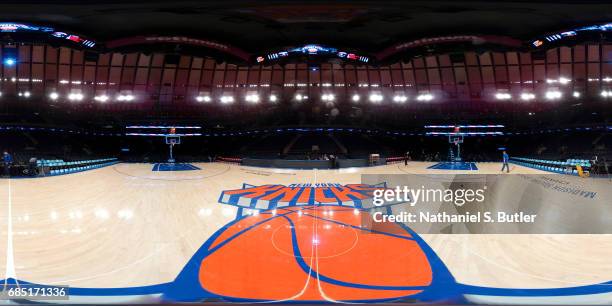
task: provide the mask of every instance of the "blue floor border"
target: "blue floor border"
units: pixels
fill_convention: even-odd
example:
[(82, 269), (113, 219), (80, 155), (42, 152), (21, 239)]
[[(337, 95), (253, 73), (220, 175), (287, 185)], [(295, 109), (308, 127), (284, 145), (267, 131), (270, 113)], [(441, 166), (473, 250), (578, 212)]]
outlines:
[(198, 167), (188, 163), (155, 163), (153, 166), (152, 171), (188, 171), (199, 170), (202, 169)]
[(440, 162), (438, 163), (428, 167), (427, 169), (443, 170), (478, 170), (478, 168), (474, 162)]

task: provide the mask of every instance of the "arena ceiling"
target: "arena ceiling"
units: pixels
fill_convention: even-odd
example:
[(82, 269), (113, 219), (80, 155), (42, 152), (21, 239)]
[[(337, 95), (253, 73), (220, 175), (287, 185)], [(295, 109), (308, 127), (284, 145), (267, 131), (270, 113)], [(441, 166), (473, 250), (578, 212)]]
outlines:
[[(599, 25), (612, 22), (612, 3), (608, 1), (331, 1), (142, 1), (4, 0), (0, 12), (0, 22), (19, 22), (82, 35), (99, 43), (93, 48), (36, 40), (13, 40), (10, 32), (0, 35), (0, 59), (13, 61), (12, 65), (0, 65), (0, 120), (22, 107), (29, 113), (64, 111), (87, 114), (130, 114), (136, 117), (198, 117), (224, 125), (261, 121), (269, 125), (304, 123), (320, 124), (375, 123), (403, 126), (407, 121), (444, 115), (464, 119), (473, 116), (569, 114), (571, 109), (609, 118), (608, 95), (612, 98), (612, 45), (601, 36), (589, 40), (530, 48), (530, 41), (545, 34), (590, 25)], [(423, 43), (424, 53), (414, 56), (406, 51), (401, 56), (366, 63), (334, 60), (312, 64), (309, 57), (287, 62), (255, 62), (255, 56), (309, 43), (331, 46), (376, 57), (387, 50), (426, 38), (454, 36), (490, 37), (499, 44), (481, 46), (478, 50), (462, 48), (461, 44), (448, 44), (443, 51)], [(121, 44), (133, 37), (188, 37), (209, 48), (188, 51), (183, 43), (152, 46)], [(213, 46), (233, 48), (244, 60), (225, 61), (227, 52), (214, 54)], [(384, 103), (370, 103), (372, 95), (384, 96)], [(549, 93), (557, 93), (564, 98), (548, 98)], [(310, 97), (309, 101), (296, 101), (298, 96)], [(246, 99), (257, 94), (257, 103)], [(228, 97), (236, 100), (228, 104), (222, 100)], [(427, 95), (434, 101), (419, 99)]]
[(136, 35), (180, 35), (214, 40), (233, 45), (249, 52), (260, 52), (307, 43), (327, 44), (367, 52), (375, 52), (395, 44), (425, 37), (464, 34), (482, 34), (506, 36), (526, 40), (542, 34), (579, 26), (608, 22), (612, 19), (612, 3), (608, 1), (551, 1), (547, 0), (515, 1), (388, 1), (210, 1), (125, 0), (121, 1), (43, 0), (5, 0), (0, 11), (0, 20), (25, 22), (56, 27), (105, 41)]

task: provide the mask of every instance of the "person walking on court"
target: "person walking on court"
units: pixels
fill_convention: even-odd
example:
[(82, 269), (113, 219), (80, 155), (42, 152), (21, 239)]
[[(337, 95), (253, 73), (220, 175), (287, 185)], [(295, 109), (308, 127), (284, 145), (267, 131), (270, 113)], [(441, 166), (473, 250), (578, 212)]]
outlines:
[(404, 163), (406, 167), (408, 165), (408, 161), (411, 159), (409, 151), (408, 150), (405, 154)]
[(507, 173), (509, 173), (509, 163), (508, 165), (509, 160), (509, 156), (505, 150), (504, 150), (502, 155), (503, 161), (503, 165), (501, 171), (503, 172), (505, 167)]
[(9, 177), (10, 175), (10, 167), (13, 162), (12, 156), (5, 150), (3, 154), (3, 158), (4, 174), (5, 177)]

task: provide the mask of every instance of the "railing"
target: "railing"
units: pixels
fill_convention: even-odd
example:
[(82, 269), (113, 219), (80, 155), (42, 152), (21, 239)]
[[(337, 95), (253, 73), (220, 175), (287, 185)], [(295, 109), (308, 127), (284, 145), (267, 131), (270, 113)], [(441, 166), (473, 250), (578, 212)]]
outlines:
[(386, 163), (388, 164), (392, 164), (403, 163), (406, 158), (407, 157), (401, 156), (397, 157), (387, 157), (386, 159)]
[(234, 157), (217, 157), (216, 160), (217, 162), (233, 164), (241, 164), (242, 162), (242, 158)]

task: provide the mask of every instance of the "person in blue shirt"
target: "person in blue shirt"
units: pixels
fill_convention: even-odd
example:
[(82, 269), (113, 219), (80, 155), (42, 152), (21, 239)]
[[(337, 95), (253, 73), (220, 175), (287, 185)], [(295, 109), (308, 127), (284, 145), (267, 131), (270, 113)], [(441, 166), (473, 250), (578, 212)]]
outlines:
[(509, 156), (505, 150), (504, 150), (502, 155), (503, 159), (503, 165), (501, 171), (503, 172), (505, 168), (506, 170), (506, 172), (509, 173), (509, 163), (508, 165), (509, 160)]
[(3, 161), (4, 175), (7, 177), (11, 176), (10, 175), (10, 167), (13, 162), (12, 156), (5, 150), (3, 153)]

